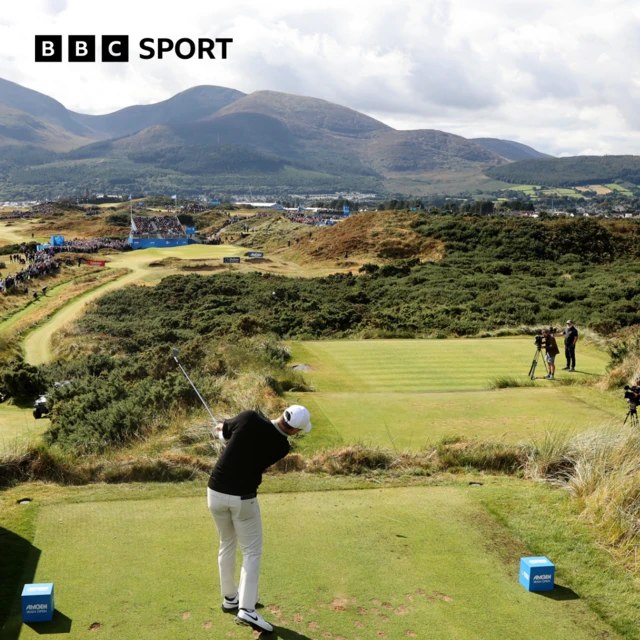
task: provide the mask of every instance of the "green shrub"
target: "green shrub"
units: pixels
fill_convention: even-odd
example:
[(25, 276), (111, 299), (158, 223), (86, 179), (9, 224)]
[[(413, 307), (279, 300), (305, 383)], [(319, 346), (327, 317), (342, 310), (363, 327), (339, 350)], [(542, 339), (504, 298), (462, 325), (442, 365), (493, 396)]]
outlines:
[(131, 224), (130, 212), (119, 211), (106, 216), (105, 221), (109, 224), (116, 226), (123, 227), (129, 227)]
[(19, 361), (0, 370), (0, 384), (3, 390), (13, 396), (18, 403), (28, 403), (34, 401), (37, 396), (44, 392), (46, 385), (46, 381), (41, 370), (22, 361)]
[(4, 255), (19, 254), (23, 253), (26, 247), (26, 251), (35, 251), (38, 243), (36, 242), (29, 242), (21, 244), (13, 244), (0, 246), (0, 255)]

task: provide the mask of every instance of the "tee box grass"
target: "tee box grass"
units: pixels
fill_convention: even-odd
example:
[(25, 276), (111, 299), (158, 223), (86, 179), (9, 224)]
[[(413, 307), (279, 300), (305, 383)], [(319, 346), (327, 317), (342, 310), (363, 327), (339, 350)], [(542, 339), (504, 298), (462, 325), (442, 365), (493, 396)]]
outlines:
[[(516, 562), (512, 567), (499, 556), (509, 535), (486, 515), (469, 486), (460, 485), (260, 495), (265, 535), (260, 588), (263, 616), (276, 626), (275, 639), (306, 640), (328, 638), (404, 640), (408, 637), (432, 640), (501, 640), (518, 637), (533, 640), (585, 640), (596, 637), (617, 638), (579, 599), (560, 601), (537, 597), (520, 588)], [(142, 639), (253, 638), (252, 630), (234, 625), (232, 616), (221, 613), (217, 571), (217, 534), (206, 504), (205, 489), (200, 496), (158, 499), (59, 502), (40, 508), (33, 546), (41, 552), (33, 582), (56, 581), (56, 609), (71, 623), (68, 638), (83, 638), (92, 629), (105, 639)], [(22, 626), (20, 640), (38, 637), (41, 631)], [(15, 636), (19, 612), (4, 629)]]

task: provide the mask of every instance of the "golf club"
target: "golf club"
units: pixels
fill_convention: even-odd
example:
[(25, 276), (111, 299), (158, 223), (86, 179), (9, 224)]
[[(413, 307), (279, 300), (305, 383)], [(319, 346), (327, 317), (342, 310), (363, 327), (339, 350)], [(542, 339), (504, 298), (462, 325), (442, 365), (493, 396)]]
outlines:
[(214, 422), (214, 425), (216, 426), (220, 423), (213, 414), (205, 401), (190, 378), (185, 370), (182, 366), (178, 359), (178, 349), (173, 347), (172, 354), (174, 359), (178, 365), (184, 375), (189, 382)]

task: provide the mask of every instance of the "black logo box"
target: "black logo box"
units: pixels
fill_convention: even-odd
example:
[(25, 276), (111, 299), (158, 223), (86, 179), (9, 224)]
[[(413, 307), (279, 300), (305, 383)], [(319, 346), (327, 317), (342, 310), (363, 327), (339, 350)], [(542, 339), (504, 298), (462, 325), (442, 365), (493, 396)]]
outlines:
[[(68, 40), (68, 62), (96, 62), (96, 36), (69, 35)], [(101, 40), (101, 61), (106, 62), (129, 62), (129, 36), (102, 35)], [(62, 62), (62, 35), (35, 35), (35, 62)]]

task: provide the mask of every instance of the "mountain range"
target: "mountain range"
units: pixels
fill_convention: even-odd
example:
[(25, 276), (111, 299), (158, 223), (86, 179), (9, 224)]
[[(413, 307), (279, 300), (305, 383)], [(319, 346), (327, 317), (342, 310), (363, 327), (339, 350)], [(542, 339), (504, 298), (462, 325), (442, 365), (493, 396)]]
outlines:
[(0, 197), (47, 197), (90, 191), (205, 193), (243, 191), (253, 187), (257, 192), (320, 191), (347, 189), (389, 191), (391, 186), (413, 182), (436, 183), (461, 176), (480, 175), (486, 170), (519, 160), (550, 157), (518, 142), (486, 138), (470, 139), (438, 130), (398, 130), (359, 112), (324, 100), (270, 91), (257, 91), (250, 94), (219, 86), (197, 86), (156, 104), (131, 106), (105, 115), (90, 115), (72, 112), (53, 98), (0, 78)]

